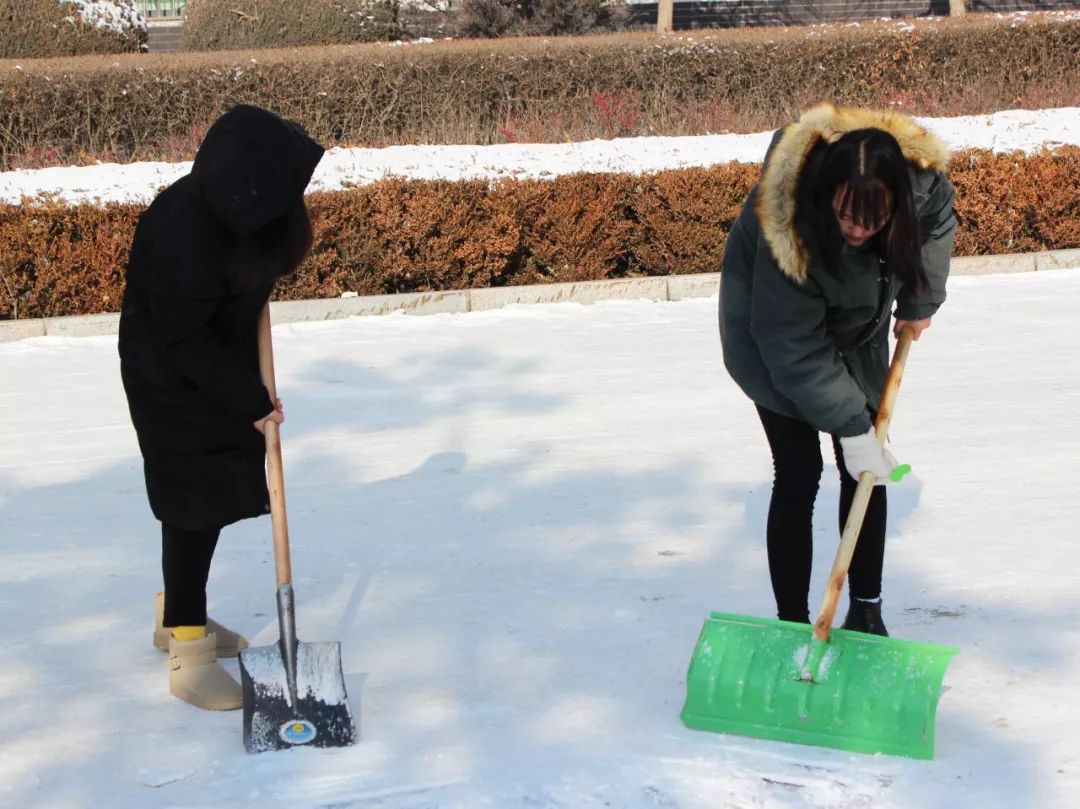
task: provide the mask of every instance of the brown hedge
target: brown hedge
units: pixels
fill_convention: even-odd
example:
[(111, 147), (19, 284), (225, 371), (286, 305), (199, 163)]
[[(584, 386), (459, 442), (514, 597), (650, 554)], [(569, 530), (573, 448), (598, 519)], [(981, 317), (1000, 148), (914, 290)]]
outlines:
[(240, 52), (0, 62), (0, 169), (31, 163), (40, 152), (59, 165), (95, 159), (190, 159), (206, 127), (226, 108), (238, 102), (258, 103), (300, 121), (326, 145), (383, 145), (401, 143), (468, 143), (734, 131), (760, 131), (779, 126), (816, 101), (828, 98), (844, 104), (893, 105), (918, 114), (976, 114), (1017, 107), (1080, 105), (1080, 20), (1044, 14), (1001, 19), (994, 15), (846, 26), (718, 31), (671, 37), (637, 34), (503, 41), (466, 41), (404, 46), (364, 45)]
[(231, 0), (227, 3), (217, 0), (189, 0), (184, 12), (183, 43), (184, 50), (212, 50), (284, 47), (289, 46), (381, 41), (401, 36), (402, 32), (397, 19), (397, 4), (392, 0)]
[(146, 44), (147, 34), (145, 27), (128, 26), (119, 31), (97, 26), (80, 21), (74, 5), (62, 3), (58, 0), (0, 0), (0, 59), (28, 57), (55, 57), (110, 53), (137, 52)]
[[(346, 291), (369, 294), (718, 271), (726, 235), (759, 171), (757, 165), (725, 164), (706, 169), (688, 169), (641, 176), (624, 174), (570, 175), (547, 181), (458, 182), (389, 180), (347, 191), (317, 194), (309, 198), (317, 236), (312, 255), (296, 275), (280, 285), (276, 294), (281, 299), (335, 297)], [(0, 205), (0, 320), (117, 311), (123, 284), (123, 269), (140, 205)], [(1028, 156), (972, 151), (954, 157), (950, 170), (963, 223), (957, 239), (957, 256), (1080, 247), (1080, 147), (1069, 146)]]

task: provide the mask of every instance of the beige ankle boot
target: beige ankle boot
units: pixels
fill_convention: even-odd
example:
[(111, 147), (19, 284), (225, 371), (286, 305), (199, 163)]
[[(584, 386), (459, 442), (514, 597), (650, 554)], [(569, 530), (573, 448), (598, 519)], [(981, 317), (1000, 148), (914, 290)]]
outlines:
[(169, 686), (172, 695), (195, 706), (210, 710), (230, 710), (242, 708), (242, 686), (234, 680), (217, 661), (216, 645), (217, 641), (213, 634), (208, 634), (205, 638), (189, 641), (179, 641), (170, 636), (169, 643), (170, 656), (166, 664), (170, 671)]
[[(208, 619), (206, 630), (207, 634), (214, 634), (217, 638), (217, 656), (222, 658), (235, 657), (239, 650), (248, 648), (248, 641), (240, 635), (219, 624), (212, 619)], [(169, 644), (171, 633), (169, 628), (163, 626), (164, 604), (164, 592), (157, 592), (154, 599), (156, 619), (153, 640), (154, 645), (163, 651), (169, 651)]]

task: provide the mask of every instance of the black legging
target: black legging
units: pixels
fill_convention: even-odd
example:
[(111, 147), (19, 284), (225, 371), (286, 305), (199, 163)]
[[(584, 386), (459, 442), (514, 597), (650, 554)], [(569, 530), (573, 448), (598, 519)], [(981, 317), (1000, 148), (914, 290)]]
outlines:
[[(808, 600), (812, 558), (812, 514), (823, 468), (819, 432), (806, 422), (780, 415), (759, 406), (757, 409), (772, 452), (775, 473), (767, 525), (767, 547), (771, 580), (780, 620), (809, 621)], [(852, 596), (864, 599), (880, 597), (887, 512), (885, 486), (876, 486), (873, 491), (849, 570), (849, 588)], [(839, 525), (842, 532), (858, 483), (845, 472), (842, 451), (838, 440), (833, 436), (833, 445), (840, 477)]]
[(203, 626), (207, 623), (206, 602), (206, 587), (211, 563), (220, 532), (219, 528), (190, 531), (179, 529), (162, 524), (162, 566), (165, 589), (165, 611), (163, 625), (167, 627), (184, 626)]

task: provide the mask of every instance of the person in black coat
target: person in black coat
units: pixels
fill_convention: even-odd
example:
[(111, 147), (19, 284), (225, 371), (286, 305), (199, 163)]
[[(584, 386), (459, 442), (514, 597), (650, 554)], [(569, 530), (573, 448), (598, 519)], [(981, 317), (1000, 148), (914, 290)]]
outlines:
[(295, 271), (312, 246), (311, 226), (303, 195), (324, 150), (297, 124), (257, 107), (244, 105), (233, 108), (212, 125), (199, 149), (190, 173), (160, 193), (139, 219), (130, 254), (119, 331), (121, 375), (142, 456), (150, 508), (162, 525), (164, 594), (158, 594), (155, 646), (169, 650), (170, 690), (176, 696), (204, 708), (229, 709), (241, 706), (240, 687), (215, 660), (247, 646), (245, 639), (206, 618), (206, 585), (212, 556), (222, 527), (269, 512), (262, 429), (267, 420), (284, 421), (280, 402), (272, 402), (259, 376), (257, 323), (277, 278)]

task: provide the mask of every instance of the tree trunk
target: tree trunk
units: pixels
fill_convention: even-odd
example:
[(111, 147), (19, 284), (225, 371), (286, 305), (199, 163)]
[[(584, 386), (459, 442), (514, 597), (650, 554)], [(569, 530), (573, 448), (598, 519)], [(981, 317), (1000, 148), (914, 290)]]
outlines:
[(673, 29), (673, 12), (674, 0), (659, 0), (658, 4), (657, 33), (670, 33)]

